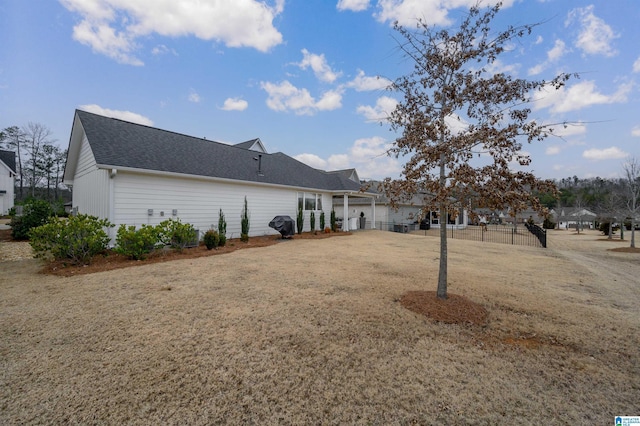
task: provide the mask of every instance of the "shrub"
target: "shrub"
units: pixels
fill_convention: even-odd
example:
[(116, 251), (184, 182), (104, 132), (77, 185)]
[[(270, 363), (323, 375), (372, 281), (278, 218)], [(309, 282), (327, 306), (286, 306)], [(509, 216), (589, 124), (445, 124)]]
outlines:
[(298, 234), (301, 234), (304, 226), (304, 213), (301, 205), (298, 208), (296, 224)]
[(216, 249), (219, 245), (220, 239), (218, 232), (212, 229), (210, 229), (204, 234), (203, 239), (205, 245), (208, 250)]
[(197, 244), (196, 237), (197, 239), (197, 232), (191, 224), (184, 224), (179, 220), (168, 219), (158, 224), (156, 228), (161, 242), (166, 245), (170, 245), (173, 249), (181, 250), (190, 245)]
[(329, 227), (325, 227), (324, 229), (324, 233), (328, 233), (327, 234), (331, 232), (331, 229)]
[[(608, 235), (609, 233), (609, 228), (612, 224), (608, 221), (604, 222), (599, 223), (599, 231), (603, 233), (604, 235)], [(612, 232), (612, 234), (619, 230), (619, 225), (613, 225)]]
[(87, 215), (76, 215), (67, 219), (51, 218), (46, 224), (32, 229), (29, 236), (31, 240), (30, 243), (37, 257), (41, 258), (59, 260), (70, 259), (73, 264), (85, 264), (90, 263), (92, 257), (107, 250), (110, 239), (105, 229), (114, 226), (106, 220)]
[(226, 243), (226, 231), (227, 225), (223, 211), (220, 208), (219, 215), (218, 226), (219, 242), (219, 246), (223, 247)]
[(551, 218), (546, 217), (544, 220), (543, 224), (543, 228), (546, 229), (554, 229), (556, 225), (557, 224), (550, 219)]
[(315, 213), (312, 211), (311, 210), (310, 217), (310, 224), (311, 232), (314, 232), (315, 230)]
[(23, 205), (23, 214), (20, 216), (13, 216), (10, 225), (12, 228), (12, 237), (17, 240), (24, 240), (29, 238), (29, 233), (31, 229), (44, 225), (53, 214), (53, 210), (48, 202), (41, 200), (30, 200)]
[(320, 229), (323, 230), (325, 229), (325, 213), (322, 211), (320, 214)]
[(332, 208), (330, 216), (330, 222), (331, 230), (334, 232), (338, 231), (337, 230), (337, 226), (335, 210)]
[(132, 259), (139, 260), (144, 259), (145, 255), (151, 252), (161, 244), (158, 230), (155, 226), (143, 225), (139, 230), (134, 226), (127, 226), (123, 224), (118, 228), (116, 239), (116, 244), (115, 251)]
[(248, 209), (248, 205), (246, 195), (244, 201), (244, 206), (241, 215), (241, 241), (248, 242), (249, 238), (250, 219)]

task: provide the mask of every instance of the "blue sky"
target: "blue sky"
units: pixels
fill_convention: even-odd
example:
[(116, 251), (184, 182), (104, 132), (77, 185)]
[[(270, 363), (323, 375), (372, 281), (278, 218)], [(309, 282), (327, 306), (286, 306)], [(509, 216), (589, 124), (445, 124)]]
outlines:
[[(260, 137), (269, 152), (281, 151), (313, 166), (328, 170), (356, 167), (361, 178), (399, 177), (402, 161), (383, 155), (395, 136), (380, 118), (394, 107), (399, 95), (383, 90), (388, 81), (405, 73), (411, 66), (398, 51), (393, 21), (412, 26), (418, 16), (437, 26), (456, 26), (473, 0), (59, 0), (0, 0), (0, 128), (37, 121), (49, 127), (62, 148), (68, 145), (74, 109), (78, 108), (229, 144)], [(520, 78), (549, 79), (559, 72), (580, 72), (582, 78), (573, 80), (561, 91), (544, 95), (533, 106), (533, 118), (547, 123), (569, 121), (582, 124), (557, 129), (561, 136), (523, 147), (533, 160), (530, 169), (543, 178), (619, 176), (626, 156), (640, 156), (640, 3), (636, 0), (597, 1), (509, 0), (495, 22), (496, 30), (511, 25), (545, 22), (518, 43), (495, 66)]]

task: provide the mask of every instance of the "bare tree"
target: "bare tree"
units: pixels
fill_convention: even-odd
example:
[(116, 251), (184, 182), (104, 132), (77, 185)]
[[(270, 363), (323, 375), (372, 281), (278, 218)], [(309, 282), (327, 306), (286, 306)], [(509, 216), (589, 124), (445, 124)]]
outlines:
[(631, 240), (630, 247), (635, 248), (635, 231), (636, 219), (640, 211), (640, 163), (637, 158), (631, 156), (623, 166), (624, 175), (623, 179), (625, 186), (626, 210), (630, 217), (631, 223)]
[[(502, 5), (498, 4), (482, 12), (479, 6), (472, 7), (458, 29), (450, 33), (447, 29), (437, 30), (418, 19), (416, 29), (408, 29), (396, 23), (395, 28), (402, 37), (399, 43), (400, 50), (413, 64), (413, 70), (393, 82), (392, 89), (401, 92), (404, 98), (389, 117), (392, 130), (402, 132), (389, 151), (389, 155), (408, 157), (399, 180), (386, 179), (381, 185), (394, 204), (409, 194), (426, 193), (425, 208), (440, 212), (440, 256), (437, 297), (447, 298), (447, 242), (446, 223), (447, 213), (462, 207), (459, 201), (475, 196), (479, 206), (499, 210), (509, 206), (525, 204), (544, 214), (544, 209), (533, 193), (550, 192), (557, 194), (554, 182), (538, 180), (533, 173), (513, 170), (512, 165), (528, 166), (531, 158), (521, 152), (522, 144), (544, 139), (551, 129), (529, 118), (531, 110), (527, 105), (536, 91), (561, 88), (571, 76), (563, 73), (549, 81), (532, 81), (515, 78), (503, 72), (493, 73), (490, 68), (510, 44), (530, 33), (536, 25), (524, 25), (495, 32), (489, 26)], [(486, 153), (485, 159), (477, 158)]]
[(24, 153), (25, 135), (23, 131), (17, 126), (10, 126), (12, 127), (5, 128), (3, 132), (5, 136), (5, 143), (8, 149), (15, 149), (17, 159), (18, 163), (16, 172), (19, 180), (20, 196), (21, 200), (23, 197), (24, 175), (22, 158)]
[(26, 144), (26, 149), (30, 157), (26, 164), (28, 169), (28, 179), (31, 192), (31, 196), (35, 196), (35, 189), (42, 177), (41, 170), (38, 163), (42, 161), (43, 151), (43, 147), (47, 144), (52, 144), (54, 141), (51, 130), (44, 125), (39, 123), (30, 122), (23, 128)]

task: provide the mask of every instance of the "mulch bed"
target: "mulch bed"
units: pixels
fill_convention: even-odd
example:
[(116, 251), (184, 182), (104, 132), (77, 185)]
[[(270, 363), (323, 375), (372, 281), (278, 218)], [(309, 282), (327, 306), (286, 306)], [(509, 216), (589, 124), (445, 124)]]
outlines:
[(399, 301), (406, 308), (412, 311), (426, 316), (431, 319), (441, 322), (455, 324), (468, 324), (483, 326), (487, 324), (488, 312), (484, 307), (462, 296), (454, 294), (448, 294), (447, 300), (438, 298), (435, 291), (410, 291), (403, 295)]
[[(250, 237), (249, 242), (243, 242), (238, 239), (229, 239), (224, 247), (212, 250), (208, 250), (202, 243), (199, 247), (187, 248), (181, 251), (169, 249), (159, 250), (150, 254), (143, 260), (133, 260), (112, 251), (107, 252), (101, 256), (95, 256), (89, 265), (73, 265), (65, 261), (57, 261), (46, 264), (40, 272), (47, 274), (61, 276), (74, 276), (106, 271), (129, 267), (183, 259), (191, 259), (228, 253), (242, 249), (264, 247), (280, 243), (286, 243), (291, 240), (283, 239), (277, 235)], [(332, 237), (353, 235), (349, 232), (325, 233), (318, 232), (316, 233), (306, 232), (301, 234), (297, 234), (291, 239), (322, 239)]]

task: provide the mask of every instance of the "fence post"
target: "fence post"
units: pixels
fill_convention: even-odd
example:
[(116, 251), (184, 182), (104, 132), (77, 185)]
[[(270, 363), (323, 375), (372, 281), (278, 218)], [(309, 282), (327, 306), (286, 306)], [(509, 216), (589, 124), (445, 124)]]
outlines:
[(512, 230), (512, 245), (516, 244), (515, 243), (514, 241), (515, 239), (515, 227), (513, 227)]

